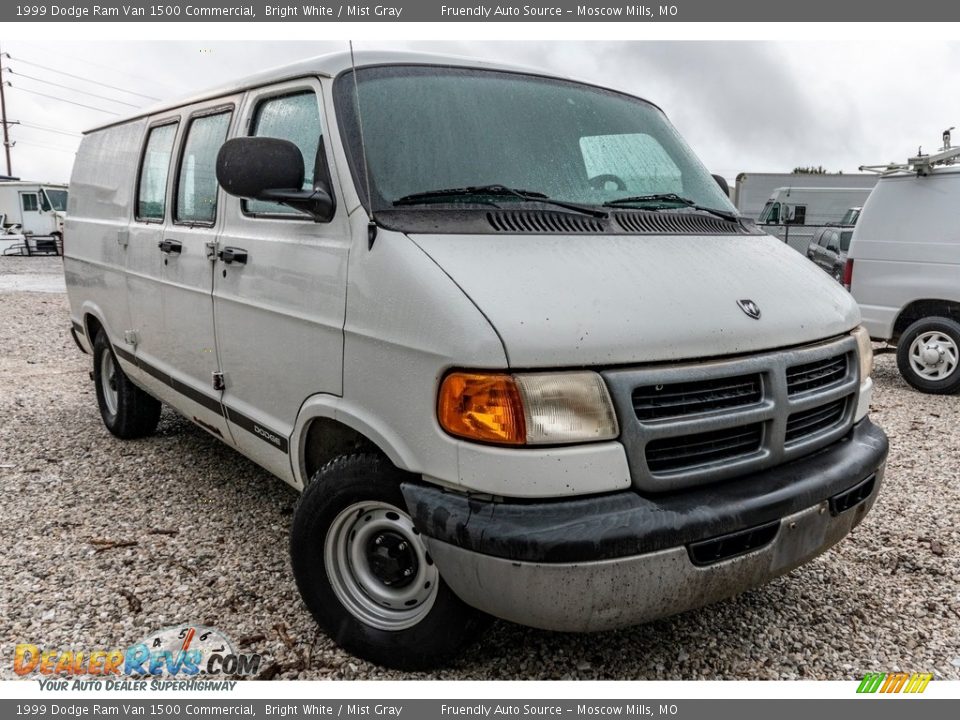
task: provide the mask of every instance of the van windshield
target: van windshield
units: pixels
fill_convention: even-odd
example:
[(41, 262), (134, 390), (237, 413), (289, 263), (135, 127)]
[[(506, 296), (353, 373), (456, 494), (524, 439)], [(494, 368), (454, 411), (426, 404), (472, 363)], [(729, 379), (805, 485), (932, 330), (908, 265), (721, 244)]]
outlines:
[[(488, 70), (418, 66), (382, 66), (357, 69), (356, 77), (374, 210), (393, 208), (399, 199), (429, 192), (430, 198), (414, 198), (413, 204), (514, 203), (525, 199), (501, 192), (492, 197), (469, 193), (435, 194), (438, 190), (499, 186), (544, 195), (553, 200), (594, 206), (624, 198), (672, 194), (701, 206), (735, 212), (728, 198), (659, 109), (645, 101), (610, 91), (566, 81)], [(364, 170), (353, 73), (345, 72), (335, 85), (336, 104), (358, 189), (365, 196)], [(638, 202), (640, 207), (684, 207), (684, 203), (662, 198)]]

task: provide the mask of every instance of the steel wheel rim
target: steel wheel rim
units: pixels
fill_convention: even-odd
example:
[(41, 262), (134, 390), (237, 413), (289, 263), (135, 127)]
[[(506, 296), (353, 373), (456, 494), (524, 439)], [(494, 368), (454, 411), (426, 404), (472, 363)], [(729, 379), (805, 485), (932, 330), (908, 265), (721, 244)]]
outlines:
[[(373, 501), (350, 505), (338, 514), (327, 532), (324, 549), (325, 569), (332, 588), (339, 601), (355, 618), (372, 627), (389, 631), (399, 631), (416, 625), (432, 608), (438, 591), (439, 574), (411, 518), (403, 511), (388, 503)], [(395, 573), (400, 579), (391, 585), (380, 565), (381, 561), (390, 567), (395, 562), (399, 569), (412, 569), (408, 576)], [(385, 557), (389, 552), (396, 552), (396, 559)], [(399, 543), (406, 543), (406, 547), (399, 551)], [(378, 545), (377, 539), (387, 539)]]
[(101, 356), (100, 367), (100, 374), (101, 386), (104, 400), (107, 410), (110, 415), (116, 415), (118, 407), (118, 370), (112, 354), (109, 350), (105, 350)]
[(911, 368), (920, 376), (929, 380), (943, 380), (950, 376), (956, 370), (960, 356), (960, 351), (955, 341), (946, 333), (939, 331), (927, 331), (917, 336), (911, 344), (908, 355)]

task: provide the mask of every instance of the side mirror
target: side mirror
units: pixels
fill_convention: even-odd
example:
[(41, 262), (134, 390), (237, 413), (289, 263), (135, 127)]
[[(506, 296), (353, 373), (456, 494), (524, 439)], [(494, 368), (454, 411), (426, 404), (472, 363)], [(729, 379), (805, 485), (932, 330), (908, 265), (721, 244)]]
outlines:
[(245, 199), (278, 202), (306, 213), (319, 222), (330, 221), (336, 206), (328, 187), (303, 190), (304, 166), (302, 154), (295, 144), (286, 140), (262, 137), (243, 137), (229, 140), (220, 148), (216, 163), (216, 176), (218, 182), (228, 194)]
[(712, 176), (724, 193), (729, 197), (729, 186), (725, 178), (720, 175), (714, 174)]

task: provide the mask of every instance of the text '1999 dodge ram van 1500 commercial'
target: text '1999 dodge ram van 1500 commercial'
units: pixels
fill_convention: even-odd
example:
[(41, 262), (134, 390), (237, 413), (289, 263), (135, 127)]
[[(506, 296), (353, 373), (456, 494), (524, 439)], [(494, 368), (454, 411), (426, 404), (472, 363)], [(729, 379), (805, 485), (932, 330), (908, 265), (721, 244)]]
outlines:
[(871, 395), (872, 348), (850, 294), (807, 260), (744, 220), (656, 105), (613, 90), (488, 63), (410, 54), (335, 54), (275, 70), (90, 131), (83, 138), (71, 181), (65, 260), (74, 335), (92, 359), (98, 402), (107, 429), (123, 439), (152, 433), (163, 402), (303, 492), (291, 525), (291, 566), (305, 603), (329, 635), (352, 653), (385, 665), (418, 669), (445, 662), (477, 635), (491, 615), (547, 630), (592, 631), (634, 624), (707, 604), (759, 585), (810, 560), (843, 538), (866, 514), (880, 491), (887, 438), (866, 416)]

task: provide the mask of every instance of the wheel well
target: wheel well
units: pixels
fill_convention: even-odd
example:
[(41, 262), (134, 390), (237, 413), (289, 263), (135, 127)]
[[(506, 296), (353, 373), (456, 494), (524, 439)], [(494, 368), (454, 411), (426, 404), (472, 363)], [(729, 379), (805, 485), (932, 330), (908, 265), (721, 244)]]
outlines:
[(344, 454), (362, 452), (375, 452), (385, 456), (378, 446), (361, 433), (340, 422), (327, 418), (317, 418), (310, 423), (304, 443), (303, 458), (303, 465), (305, 473), (305, 481), (309, 481), (317, 471), (334, 458)]
[(943, 316), (960, 322), (960, 303), (947, 300), (925, 299), (912, 302), (903, 309), (895, 322), (891, 342), (895, 344), (899, 341), (900, 335), (913, 323), (926, 317), (937, 316)]
[(87, 314), (85, 317), (86, 333), (92, 349), (92, 347), (97, 335), (102, 328), (101, 324), (95, 316), (91, 314)]

